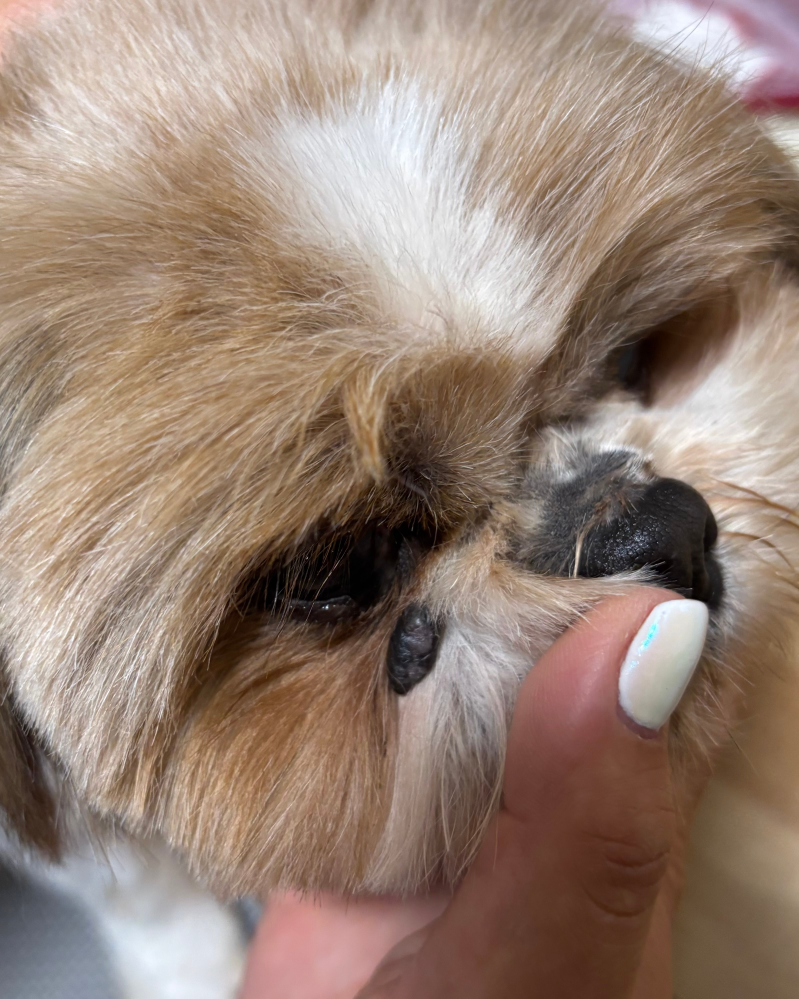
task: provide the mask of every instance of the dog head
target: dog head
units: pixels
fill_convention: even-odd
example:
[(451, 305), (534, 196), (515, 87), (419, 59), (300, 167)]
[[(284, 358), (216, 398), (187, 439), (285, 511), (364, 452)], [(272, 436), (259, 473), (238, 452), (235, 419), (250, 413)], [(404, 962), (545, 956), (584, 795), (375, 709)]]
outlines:
[(594, 19), (527, 3), (296, 4), (163, 0), (155, 22), (139, 2), (88, 1), (49, 15), (11, 45), (2, 82), (0, 349), (0, 520), (6, 810), (21, 837), (56, 850), (58, 798), (135, 832), (160, 832), (221, 888), (241, 892), (276, 886), (394, 891), (460, 875), (498, 798), (507, 729), (518, 685), (544, 649), (580, 613), (604, 595), (644, 581), (667, 585), (710, 604), (712, 629), (704, 662), (674, 723), (675, 752), (686, 761), (724, 733), (730, 692), (763, 660), (773, 661), (795, 605), (797, 423), (789, 369), (797, 362), (799, 193), (788, 164), (716, 79), (643, 49)]

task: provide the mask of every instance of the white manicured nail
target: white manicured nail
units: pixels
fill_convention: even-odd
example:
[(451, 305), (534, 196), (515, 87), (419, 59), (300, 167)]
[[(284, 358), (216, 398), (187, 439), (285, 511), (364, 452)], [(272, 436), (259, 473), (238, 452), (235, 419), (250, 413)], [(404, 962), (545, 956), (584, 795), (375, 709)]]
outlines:
[(708, 621), (707, 605), (699, 601), (685, 599), (668, 601), (659, 605), (653, 609), (631, 643), (621, 668), (619, 679), (619, 702), (626, 715), (639, 725), (656, 731), (665, 723), (679, 702), (693, 674), (702, 652), (706, 636)]

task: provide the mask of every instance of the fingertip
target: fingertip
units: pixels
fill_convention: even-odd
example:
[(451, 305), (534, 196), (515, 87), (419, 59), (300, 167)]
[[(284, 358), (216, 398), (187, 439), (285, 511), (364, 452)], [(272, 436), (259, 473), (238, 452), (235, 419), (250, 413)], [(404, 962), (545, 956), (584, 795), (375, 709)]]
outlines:
[(664, 601), (655, 606), (642, 624), (628, 648), (619, 672), (618, 701), (626, 717), (636, 726), (653, 732), (659, 730), (669, 718), (684, 694), (696, 668), (705, 644), (709, 618), (707, 606), (699, 600)]
[[(590, 981), (607, 984), (596, 995), (623, 995), (629, 992), (674, 838), (674, 814), (665, 731), (646, 730), (644, 739), (620, 712), (618, 686), (621, 666), (630, 644), (655, 606), (682, 599), (674, 593), (645, 588), (600, 604), (553, 645), (532, 670), (521, 690), (510, 733), (502, 805), (489, 828), (477, 856), (449, 909), (433, 929), (412, 968), (413, 995), (523, 994), (509, 987), (532, 982), (542, 994), (579, 995)], [(493, 990), (474, 990), (477, 981), (491, 983)]]
[[(655, 610), (673, 603), (691, 603), (671, 591), (641, 587), (624, 596), (606, 599), (564, 633), (534, 666), (520, 691), (509, 736), (505, 782), (505, 806), (523, 816), (528, 812), (537, 815), (550, 797), (557, 796), (569, 776), (590, 765), (613, 745), (623, 746), (632, 736), (637, 742), (666, 743), (655, 713), (664, 713), (669, 700), (682, 691), (690, 678), (687, 668), (672, 671), (672, 686), (661, 690), (657, 685), (659, 665), (654, 654), (642, 657), (640, 648), (647, 636), (636, 645), (636, 639)], [(667, 612), (661, 611), (658, 621), (666, 621), (659, 633), (668, 645), (678, 639)], [(622, 703), (619, 686), (623, 663), (629, 662)]]

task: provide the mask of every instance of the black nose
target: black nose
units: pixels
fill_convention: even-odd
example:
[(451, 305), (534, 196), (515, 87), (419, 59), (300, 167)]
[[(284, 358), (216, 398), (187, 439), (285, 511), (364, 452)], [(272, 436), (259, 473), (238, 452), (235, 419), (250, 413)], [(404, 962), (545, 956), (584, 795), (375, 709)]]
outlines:
[(710, 508), (700, 493), (685, 483), (674, 479), (659, 479), (644, 489), (640, 495), (631, 500), (626, 511), (608, 523), (598, 525), (589, 530), (581, 546), (578, 568), (579, 575), (589, 577), (605, 576), (649, 566), (664, 585), (715, 607), (720, 600), (723, 588), (721, 573), (711, 551), (717, 536), (717, 525)]

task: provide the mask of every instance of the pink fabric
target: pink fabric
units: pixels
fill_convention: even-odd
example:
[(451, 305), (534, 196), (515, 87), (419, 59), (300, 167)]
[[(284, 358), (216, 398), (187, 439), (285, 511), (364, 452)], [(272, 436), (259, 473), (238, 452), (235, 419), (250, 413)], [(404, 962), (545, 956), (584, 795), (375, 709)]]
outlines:
[[(788, 110), (799, 113), (799, 0), (681, 0), (683, 6), (696, 12), (698, 23), (707, 12), (727, 21), (743, 49), (756, 53), (761, 57), (755, 78), (742, 85), (742, 97), (753, 107), (764, 110)], [(648, 12), (656, 11), (659, 4), (666, 17), (674, 7), (673, 0), (616, 0), (613, 7), (634, 19), (643, 19)]]

